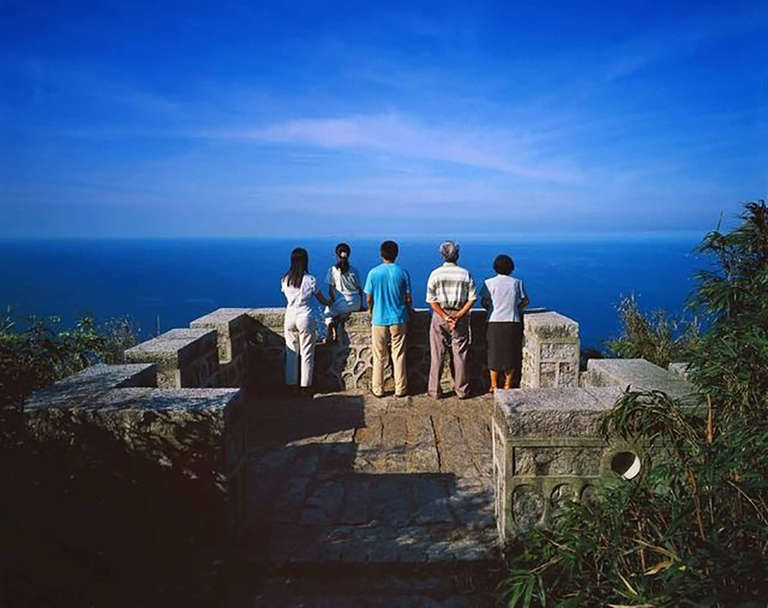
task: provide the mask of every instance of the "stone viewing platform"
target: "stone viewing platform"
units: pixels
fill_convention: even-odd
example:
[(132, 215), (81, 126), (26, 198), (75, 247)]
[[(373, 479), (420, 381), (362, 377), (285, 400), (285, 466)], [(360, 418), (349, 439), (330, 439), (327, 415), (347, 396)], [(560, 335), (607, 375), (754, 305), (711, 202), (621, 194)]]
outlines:
[[(317, 346), (315, 379), (319, 392), (312, 397), (292, 395), (282, 384), (283, 308), (222, 308), (191, 322), (191, 328), (172, 330), (126, 351), (127, 365), (93, 367), (32, 395), (24, 406), (29, 426), (42, 436), (75, 433), (79, 424), (107, 431), (116, 442), (216, 492), (226, 500), (233, 534), (232, 554), (248, 573), (229, 592), (233, 605), (276, 606), (315, 605), (359, 605), (363, 598), (375, 597), (379, 606), (494, 606), (495, 587), (502, 570), (500, 546), (531, 525), (547, 525), (565, 499), (588, 500), (602, 476), (615, 474), (631, 480), (645, 463), (642, 447), (600, 438), (596, 428), (600, 417), (626, 388), (657, 388), (679, 397), (693, 390), (684, 377), (640, 360), (590, 360), (586, 372), (579, 373), (579, 330), (577, 322), (550, 310), (526, 313), (521, 388), (486, 394), (484, 312), (472, 310), (470, 368), (473, 398), (461, 401), (452, 396), (436, 401), (424, 395), (429, 361), (427, 311), (416, 311), (409, 324), (407, 359), (411, 396), (376, 398), (368, 392), (372, 360), (368, 314), (354, 313), (336, 343)], [(444, 389), (450, 390), (450, 366), (445, 364)]]

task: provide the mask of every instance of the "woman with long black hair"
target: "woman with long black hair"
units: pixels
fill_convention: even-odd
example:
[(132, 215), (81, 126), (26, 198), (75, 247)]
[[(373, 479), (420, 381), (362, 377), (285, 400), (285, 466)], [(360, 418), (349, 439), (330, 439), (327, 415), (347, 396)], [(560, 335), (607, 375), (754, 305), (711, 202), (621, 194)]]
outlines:
[(351, 249), (347, 243), (340, 243), (335, 247), (336, 263), (330, 267), (326, 276), (326, 284), (328, 284), (330, 305), (326, 310), (326, 324), (328, 328), (328, 338), (332, 341), (337, 340), (337, 330), (338, 324), (346, 320), (351, 312), (361, 311), (362, 307), (362, 284), (359, 272), (349, 264)]
[(300, 386), (306, 388), (312, 384), (316, 335), (316, 329), (311, 307), (311, 301), (314, 297), (324, 305), (328, 305), (328, 301), (318, 289), (316, 279), (308, 271), (308, 252), (302, 248), (295, 248), (290, 255), (290, 268), (281, 280), (281, 289), (287, 300), (284, 322), (285, 350), (285, 382), (289, 385), (299, 385), (299, 369), (300, 371)]

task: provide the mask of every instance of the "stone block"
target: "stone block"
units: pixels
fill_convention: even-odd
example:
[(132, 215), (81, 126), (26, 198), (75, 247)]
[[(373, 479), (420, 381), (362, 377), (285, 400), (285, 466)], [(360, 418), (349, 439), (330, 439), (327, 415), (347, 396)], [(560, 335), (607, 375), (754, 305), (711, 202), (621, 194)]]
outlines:
[(580, 343), (578, 323), (556, 312), (541, 310), (535, 310), (524, 314), (524, 336), (521, 387), (529, 388), (578, 387)]
[(249, 334), (254, 333), (254, 319), (248, 314), (251, 309), (245, 308), (220, 308), (189, 323), (191, 328), (216, 329), (220, 365), (230, 363), (233, 358), (244, 355), (247, 349), (247, 341)]
[(644, 446), (630, 445), (619, 439), (606, 440), (598, 434), (601, 415), (611, 409), (623, 390), (618, 387), (584, 388), (572, 387), (554, 387), (535, 390), (523, 389), (496, 392), (492, 422), (492, 444), (495, 510), (500, 541), (504, 542), (532, 526), (546, 525), (568, 499), (579, 500), (601, 477), (613, 471), (630, 477), (636, 473), (645, 455)]
[(174, 329), (125, 351), (126, 360), (133, 362), (145, 362), (157, 364), (158, 386), (165, 388), (206, 387), (215, 383), (219, 365), (216, 329), (200, 328), (191, 328), (187, 329)]
[(285, 308), (275, 307), (271, 307), (267, 308), (257, 308), (251, 309), (248, 313), (250, 317), (265, 327), (279, 331), (282, 336)]
[(248, 418), (239, 389), (163, 389), (137, 386), (107, 389), (85, 395), (80, 393), (66, 404), (67, 386), (58, 385), (59, 394), (39, 393), (36, 397), (36, 406), (25, 413), (25, 422), (33, 435), (40, 440), (52, 439), (81, 442), (82, 438), (106, 432), (116, 444), (142, 459), (148, 459), (187, 478), (196, 480), (210, 491), (223, 496), (231, 503), (233, 521), (244, 524), (246, 491), (245, 492)]
[(689, 380), (690, 368), (690, 363), (686, 362), (673, 362), (668, 364), (668, 371), (681, 377), (686, 380)]
[(617, 386), (624, 389), (628, 387), (632, 390), (657, 390), (662, 391), (673, 397), (682, 398), (695, 393), (695, 387), (683, 378), (643, 359), (589, 359), (587, 366), (587, 371), (583, 376), (582, 385), (589, 387)]

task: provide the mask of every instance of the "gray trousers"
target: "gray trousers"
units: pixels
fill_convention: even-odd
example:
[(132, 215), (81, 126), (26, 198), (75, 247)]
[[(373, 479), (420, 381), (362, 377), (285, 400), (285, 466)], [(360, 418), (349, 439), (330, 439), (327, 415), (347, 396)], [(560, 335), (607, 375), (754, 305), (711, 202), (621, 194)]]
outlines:
[(429, 331), (430, 351), (430, 369), (428, 385), (428, 394), (436, 399), (440, 394), (440, 381), (442, 374), (442, 361), (445, 348), (445, 340), (450, 337), (455, 375), (455, 390), (458, 397), (467, 397), (469, 389), (469, 382), (467, 364), (467, 359), (469, 348), (469, 313), (459, 320), (451, 332), (444, 321), (438, 314), (433, 313)]

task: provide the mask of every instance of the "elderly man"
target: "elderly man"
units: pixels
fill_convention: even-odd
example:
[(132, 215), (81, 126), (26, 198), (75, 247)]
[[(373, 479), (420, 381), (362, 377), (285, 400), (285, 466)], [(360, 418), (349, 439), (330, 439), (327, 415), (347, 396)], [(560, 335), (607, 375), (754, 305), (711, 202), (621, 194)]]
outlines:
[(444, 241), (439, 250), (445, 262), (430, 274), (427, 285), (427, 300), (433, 311), (430, 329), (430, 353), (431, 357), (428, 390), (429, 395), (435, 398), (440, 398), (440, 383), (442, 372), (442, 361), (445, 348), (445, 342), (450, 336), (455, 374), (455, 390), (458, 398), (463, 399), (469, 396), (469, 387), (467, 361), (469, 346), (469, 313), (477, 297), (473, 278), (467, 270), (457, 265), (459, 254), (459, 245), (453, 241)]

